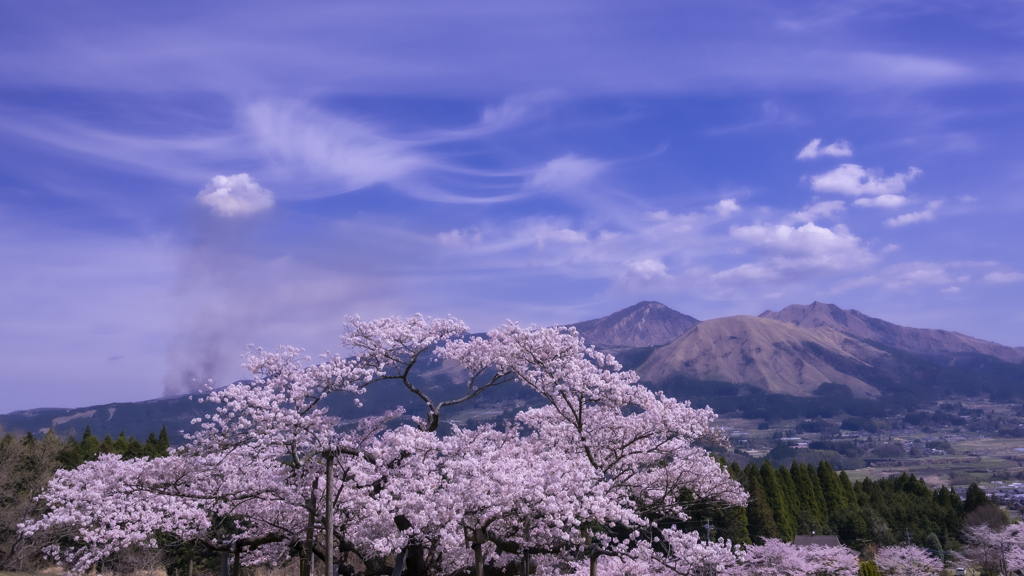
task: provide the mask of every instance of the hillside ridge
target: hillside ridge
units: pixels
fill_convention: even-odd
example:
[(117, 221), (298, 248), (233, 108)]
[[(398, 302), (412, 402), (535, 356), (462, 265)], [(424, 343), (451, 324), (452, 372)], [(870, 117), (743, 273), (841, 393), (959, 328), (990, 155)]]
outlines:
[(951, 355), (970, 353), (992, 356), (1011, 363), (1024, 363), (1024, 350), (971, 337), (957, 332), (938, 329), (916, 328), (907, 327), (869, 316), (857, 310), (844, 310), (833, 304), (814, 302), (809, 305), (790, 305), (777, 312), (765, 311), (759, 317), (776, 319), (804, 329), (813, 330), (831, 329), (861, 340), (877, 342), (916, 354), (943, 357)]
[(642, 301), (634, 305), (623, 309), (601, 318), (584, 321), (569, 325), (576, 328), (584, 338), (587, 344), (592, 344), (601, 349), (638, 348), (668, 344), (699, 323), (697, 319), (672, 309), (662, 303), (653, 301)]
[(825, 382), (847, 385), (857, 398), (878, 398), (880, 390), (856, 377), (835, 368), (823, 352), (856, 363), (868, 364), (870, 360), (885, 353), (867, 346), (852, 347), (839, 333), (813, 332), (774, 319), (751, 316), (735, 316), (704, 321), (673, 342), (656, 350), (637, 370), (642, 379), (657, 383), (679, 375), (701, 380), (710, 380), (753, 385), (768, 392), (798, 396), (810, 396)]
[[(617, 355), (625, 366), (635, 369), (645, 384), (684, 399), (707, 401), (730, 394), (774, 394), (813, 403), (822, 393), (851, 394), (857, 402), (883, 398), (907, 405), (952, 394), (971, 396), (988, 395), (1012, 402), (1024, 402), (1024, 347), (1009, 347), (946, 330), (909, 328), (823, 302), (788, 306), (777, 312), (769, 310), (757, 316), (734, 316), (701, 321), (654, 301), (643, 301), (603, 317), (572, 324), (588, 343)], [(177, 396), (136, 402), (112, 403), (74, 408), (37, 408), (0, 415), (0, 423), (6, 431), (81, 433), (88, 425), (96, 436), (127, 434), (142, 438), (166, 424), (174, 442), (180, 441), (182, 432), (193, 428), (191, 420), (204, 414), (197, 397)], [(348, 419), (389, 409), (404, 401), (407, 390), (399, 386), (378, 388), (381, 398), (364, 398), (367, 408), (355, 411), (346, 397), (327, 398), (332, 413)], [(420, 367), (416, 376), (428, 380), (433, 390), (444, 390), (463, 381), (458, 367), (446, 362)], [(500, 404), (521, 396), (521, 391), (497, 389), (480, 401)]]

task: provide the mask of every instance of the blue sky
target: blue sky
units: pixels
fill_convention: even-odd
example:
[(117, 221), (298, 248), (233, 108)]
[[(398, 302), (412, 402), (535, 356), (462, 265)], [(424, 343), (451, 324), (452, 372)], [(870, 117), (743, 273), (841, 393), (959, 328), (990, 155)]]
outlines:
[(0, 411), (145, 399), (187, 389), (191, 377), (226, 382), (243, 376), (239, 358), (247, 343), (334, 350), (346, 315), (453, 314), (483, 332), (508, 318), (547, 325), (597, 317), (648, 298), (703, 319), (824, 300), (905, 325), (949, 329), (1014, 346), (1024, 345), (1024, 253), (1021, 248), (1024, 207), (1024, 6), (1018, 2), (374, 2), (5, 3), (0, 9), (0, 339), (3, 350)]

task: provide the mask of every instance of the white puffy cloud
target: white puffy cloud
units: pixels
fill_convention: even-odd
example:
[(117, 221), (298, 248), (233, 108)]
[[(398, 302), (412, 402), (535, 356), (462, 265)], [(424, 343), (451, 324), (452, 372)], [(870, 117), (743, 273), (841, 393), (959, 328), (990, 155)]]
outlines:
[(919, 222), (933, 220), (935, 216), (935, 212), (942, 204), (942, 200), (928, 202), (925, 209), (926, 210), (904, 214), (897, 217), (887, 219), (885, 223), (890, 226), (896, 227)]
[(845, 226), (837, 225), (832, 229), (818, 226), (813, 223), (807, 223), (802, 226), (796, 227), (783, 224), (775, 225), (757, 225), (734, 227), (729, 232), (735, 238), (757, 245), (770, 247), (787, 253), (818, 254), (854, 249), (858, 247), (860, 239), (849, 232)]
[(836, 213), (845, 210), (845, 202), (840, 200), (828, 201), (819, 202), (800, 211), (789, 214), (787, 218), (788, 222), (812, 222), (819, 218), (831, 218)]
[(985, 275), (984, 278), (985, 282), (995, 284), (1012, 283), (1024, 281), (1024, 273), (1014, 272), (992, 272)]
[(894, 194), (881, 194), (883, 195), (867, 198), (860, 198), (854, 201), (855, 205), (863, 207), (897, 208), (907, 204), (907, 198), (903, 196)]
[(535, 173), (529, 182), (530, 186), (552, 190), (561, 190), (574, 188), (590, 181), (606, 167), (605, 163), (592, 159), (582, 158), (572, 153), (567, 155), (551, 160)]
[(665, 264), (659, 260), (655, 259), (646, 259), (627, 263), (627, 267), (632, 274), (646, 280), (650, 280), (657, 277), (668, 277)]
[(788, 277), (794, 272), (818, 270), (846, 271), (860, 269), (876, 261), (877, 257), (860, 244), (860, 238), (854, 235), (843, 225), (836, 225), (831, 229), (818, 226), (813, 223), (807, 223), (799, 227), (782, 224), (774, 225), (755, 225), (730, 228), (730, 236), (752, 245), (767, 253), (765, 257), (756, 262), (746, 263), (713, 275), (712, 279), (728, 281), (744, 281)]
[(821, 156), (847, 157), (853, 155), (852, 149), (847, 141), (841, 139), (822, 148), (820, 145), (823, 139), (815, 138), (797, 154), (797, 159), (812, 159)]
[(911, 166), (906, 173), (897, 173), (888, 177), (884, 177), (876, 170), (868, 170), (857, 164), (843, 164), (828, 172), (811, 177), (811, 188), (817, 191), (839, 193), (857, 196), (870, 195), (898, 194), (903, 192), (906, 188), (906, 184), (923, 172), (919, 169)]
[(960, 287), (956, 286), (949, 286), (951, 287), (944, 288), (940, 290), (941, 292), (950, 294), (954, 294), (958, 293), (962, 291)]
[(742, 209), (733, 197), (727, 199), (723, 199), (708, 209), (713, 210), (721, 217), (727, 217), (733, 213), (741, 211)]
[(274, 196), (271, 191), (262, 187), (246, 173), (242, 173), (229, 176), (217, 175), (211, 181), (197, 196), (197, 200), (202, 204), (212, 209), (214, 213), (226, 217), (246, 216), (270, 208), (274, 205)]

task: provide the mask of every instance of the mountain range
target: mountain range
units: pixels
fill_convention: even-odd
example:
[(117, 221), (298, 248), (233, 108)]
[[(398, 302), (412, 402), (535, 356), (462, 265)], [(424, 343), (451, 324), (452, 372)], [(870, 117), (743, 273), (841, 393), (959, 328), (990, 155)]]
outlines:
[(858, 398), (879, 398), (887, 388), (886, 379), (898, 384), (900, 365), (907, 355), (941, 366), (963, 365), (986, 357), (1011, 365), (1020, 365), (1024, 360), (1024, 351), (950, 331), (904, 327), (830, 304), (815, 302), (809, 305), (791, 305), (777, 312), (768, 310), (757, 316), (736, 316), (710, 320), (697, 324), (668, 344), (657, 349), (637, 370), (643, 379), (656, 383), (681, 375), (698, 380), (714, 380), (755, 386), (768, 392), (798, 396), (811, 396), (822, 383), (844, 384)]
[[(635, 370), (645, 384), (700, 405), (709, 404), (720, 412), (737, 412), (744, 417), (771, 418), (830, 415), (837, 412), (873, 414), (913, 408), (918, 403), (954, 395), (975, 396), (986, 394), (995, 401), (1024, 401), (1024, 348), (1015, 348), (944, 330), (905, 327), (830, 304), (793, 305), (756, 316), (734, 316), (701, 321), (656, 302), (644, 301), (609, 315), (573, 324), (588, 344), (615, 354), (625, 368)], [(43, 409), (15, 412), (0, 417), (0, 423), (8, 430), (83, 430), (87, 424), (97, 436), (124, 430), (142, 438), (166, 423), (173, 440), (203, 411), (195, 400), (178, 397), (135, 403), (121, 403), (75, 409)], [(419, 375), (440, 393), (462, 379), (455, 369), (434, 366)], [(367, 411), (394, 407), (385, 404), (408, 393), (402, 388), (380, 392), (381, 400), (364, 399)], [(528, 392), (495, 389), (488, 399), (530, 401)], [(352, 407), (340, 403), (331, 410), (348, 415)]]

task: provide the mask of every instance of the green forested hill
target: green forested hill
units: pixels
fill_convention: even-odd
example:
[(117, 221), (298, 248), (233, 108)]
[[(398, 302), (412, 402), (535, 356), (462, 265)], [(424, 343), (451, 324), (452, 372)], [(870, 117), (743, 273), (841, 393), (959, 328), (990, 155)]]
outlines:
[(922, 479), (906, 474), (885, 479), (851, 482), (845, 472), (836, 473), (824, 460), (816, 466), (797, 463), (775, 468), (766, 462), (759, 466), (752, 464), (743, 469), (734, 463), (730, 465), (730, 473), (742, 483), (750, 498), (747, 506), (723, 509), (703, 507), (698, 502), (686, 524), (689, 529), (698, 529), (710, 520), (716, 531), (714, 535), (741, 541), (761, 542), (765, 538), (778, 538), (789, 541), (799, 534), (837, 535), (843, 543), (858, 549), (868, 544), (887, 545), (910, 540), (918, 545), (952, 551), (960, 547), (960, 535), (965, 524), (1001, 522), (1006, 518), (976, 485), (972, 485), (965, 500), (944, 486), (937, 490), (930, 490)]

